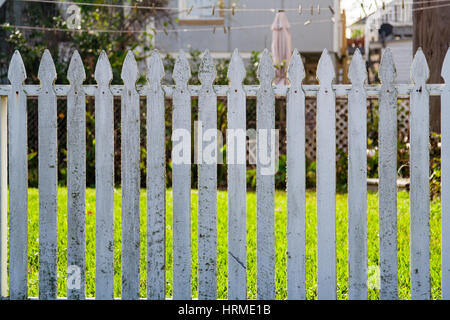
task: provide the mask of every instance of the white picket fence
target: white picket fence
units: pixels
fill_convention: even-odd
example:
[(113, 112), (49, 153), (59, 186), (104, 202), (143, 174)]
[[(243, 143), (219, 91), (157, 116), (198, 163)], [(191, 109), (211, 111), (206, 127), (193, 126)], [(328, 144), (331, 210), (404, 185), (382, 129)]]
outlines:
[[(122, 174), (122, 299), (139, 299), (140, 269), (139, 198), (140, 184), (139, 97), (147, 96), (147, 286), (149, 299), (165, 299), (165, 121), (164, 117), (165, 97), (172, 97), (173, 109), (172, 128), (191, 131), (191, 96), (199, 97), (199, 117), (204, 129), (217, 127), (216, 96), (228, 96), (228, 129), (246, 129), (246, 96), (257, 96), (257, 129), (275, 129), (275, 95), (287, 96), (287, 299), (306, 299), (305, 266), (305, 96), (317, 96), (317, 265), (319, 299), (336, 299), (336, 186), (335, 96), (348, 96), (349, 128), (348, 208), (349, 212), (349, 299), (367, 299), (367, 274), (366, 97), (379, 96), (379, 178), (380, 299), (398, 299), (397, 258), (397, 201), (396, 196), (397, 96), (410, 96), (411, 228), (411, 294), (413, 299), (430, 299), (430, 269), (428, 112), (430, 95), (440, 95), (442, 100), (442, 294), (444, 299), (450, 299), (450, 49), (441, 72), (446, 84), (426, 84), (429, 71), (422, 50), (416, 53), (411, 70), (413, 84), (394, 84), (395, 69), (389, 48), (383, 55), (380, 69), (381, 85), (365, 85), (366, 76), (365, 65), (357, 50), (348, 72), (353, 85), (333, 85), (334, 68), (327, 50), (323, 52), (316, 72), (321, 85), (302, 85), (305, 72), (300, 54), (295, 50), (288, 71), (291, 86), (273, 86), (274, 68), (267, 49), (262, 55), (258, 73), (260, 85), (242, 86), (245, 69), (238, 52), (234, 51), (229, 68), (230, 86), (212, 85), (216, 75), (210, 53), (205, 51), (200, 71), (201, 86), (189, 86), (190, 68), (184, 53), (178, 55), (173, 74), (176, 86), (161, 85), (164, 73), (162, 60), (156, 51), (152, 54), (147, 75), (148, 85), (137, 87), (138, 70), (134, 55), (129, 51), (120, 74), (125, 85), (110, 85), (112, 72), (106, 53), (100, 55), (95, 73), (96, 85), (82, 85), (86, 75), (78, 52), (73, 53), (67, 76), (71, 85), (55, 85), (56, 70), (49, 52), (45, 50), (38, 73), (41, 85), (24, 85), (26, 73), (19, 51), (14, 52), (7, 75), (12, 85), (1, 85), (0, 141), (1, 243), (1, 294), (7, 296), (7, 174), (9, 183), (9, 299), (27, 299), (27, 96), (38, 96), (39, 128), (39, 299), (57, 299), (57, 269), (56, 260), (57, 238), (57, 96), (67, 96), (68, 203), (67, 208), (67, 264), (78, 266), (81, 271), (81, 288), (67, 290), (67, 299), (84, 299), (86, 240), (85, 214), (86, 144), (85, 101), (86, 95), (95, 96), (96, 114), (96, 298), (112, 300), (114, 292), (114, 185), (113, 96), (122, 96), (121, 122)], [(198, 299), (216, 299), (217, 240), (216, 217), (217, 173), (215, 164), (198, 164), (198, 203)], [(246, 164), (228, 164), (228, 299), (243, 299), (247, 298), (246, 197)], [(173, 299), (191, 299), (190, 194), (191, 166), (187, 164), (173, 164)], [(257, 298), (275, 299), (274, 175), (261, 174), (262, 164), (257, 161)], [(258, 147), (274, 148), (270, 140), (258, 142)]]

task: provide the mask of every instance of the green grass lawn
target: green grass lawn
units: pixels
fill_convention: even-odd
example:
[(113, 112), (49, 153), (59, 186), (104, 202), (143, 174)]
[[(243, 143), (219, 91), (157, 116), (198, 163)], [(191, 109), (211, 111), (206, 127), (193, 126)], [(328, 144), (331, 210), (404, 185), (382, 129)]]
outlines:
[[(405, 192), (398, 192), (398, 260), (399, 298), (410, 299), (409, 248), (409, 194)], [(347, 194), (337, 194), (337, 299), (348, 299), (348, 227)], [(276, 195), (275, 203), (276, 269), (276, 299), (286, 299), (286, 193), (278, 191)], [(314, 191), (306, 194), (306, 263), (307, 299), (317, 299), (316, 234), (316, 200)], [(217, 242), (218, 246), (217, 281), (218, 292), (217, 297), (221, 299), (227, 299), (227, 191), (218, 191)], [(38, 296), (38, 189), (29, 189), (29, 220), (28, 239), (29, 245), (28, 262), (29, 296)], [(247, 198), (247, 255), (248, 299), (256, 299), (256, 194), (248, 191)], [(95, 189), (88, 189), (86, 199), (87, 203), (86, 256), (86, 293), (88, 297), (95, 297)], [(60, 188), (58, 195), (58, 296), (66, 296), (67, 217), (66, 207), (67, 193), (66, 188)], [(431, 277), (432, 299), (441, 299), (440, 263), (440, 203), (436, 201), (431, 204), (430, 224), (431, 230)], [(376, 193), (368, 193), (368, 253), (369, 279), (375, 279), (374, 273), (378, 262), (378, 197)], [(166, 271), (167, 297), (172, 297), (172, 191), (167, 190), (166, 249), (167, 273)], [(115, 296), (120, 297), (121, 273), (120, 261), (121, 209), (120, 189), (115, 192)], [(192, 190), (192, 296), (197, 298), (197, 190)], [(146, 192), (142, 189), (141, 194), (141, 297), (146, 297)], [(369, 291), (369, 299), (379, 299), (379, 291), (372, 287)]]

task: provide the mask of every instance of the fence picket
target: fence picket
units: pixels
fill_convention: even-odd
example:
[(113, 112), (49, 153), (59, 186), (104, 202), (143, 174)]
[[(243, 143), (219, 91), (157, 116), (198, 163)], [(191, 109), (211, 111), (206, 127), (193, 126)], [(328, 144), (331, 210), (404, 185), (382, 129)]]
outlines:
[(11, 83), (11, 87), (8, 97), (8, 148), (9, 156), (9, 179), (9, 222), (10, 226), (9, 241), (9, 291), (10, 299), (14, 300), (27, 299), (27, 244), (28, 238), (27, 234), (28, 226), (28, 187), (27, 152), (27, 106), (26, 95), (23, 89), (23, 83), (27, 76), (21, 56), (19, 52), (15, 51), (11, 60), (8, 72), (8, 78)]
[(122, 164), (121, 168), (122, 186), (122, 299), (131, 300), (139, 298), (140, 278), (140, 116), (139, 95), (136, 89), (136, 82), (139, 76), (137, 64), (134, 55), (132, 51), (128, 51), (122, 68), (121, 77), (124, 83), (125, 89), (122, 96), (121, 117), (121, 160)]
[(290, 86), (287, 96), (287, 210), (287, 295), (288, 299), (306, 299), (305, 267), (305, 182), (305, 94), (302, 88), (302, 82), (305, 76), (305, 71), (301, 57), (296, 48), (292, 55), (288, 71), (288, 77), (290, 81)]
[(397, 93), (394, 83), (396, 73), (392, 54), (389, 48), (386, 48), (381, 60), (380, 69), (379, 73), (382, 83), (379, 99), (379, 196), (379, 218), (380, 282), (380, 299), (391, 300), (398, 298), (397, 253), (397, 189), (396, 185), (397, 171)]
[(149, 299), (165, 299), (165, 293), (165, 185), (165, 106), (164, 93), (161, 86), (161, 80), (164, 76), (164, 69), (162, 61), (157, 50), (154, 50), (150, 57), (148, 74), (147, 79), (149, 83), (149, 88), (147, 94), (147, 208), (147, 282), (148, 290), (147, 295)]
[(190, 225), (191, 221), (190, 217), (191, 203), (190, 191), (191, 183), (191, 95), (188, 88), (187, 83), (191, 75), (189, 64), (183, 51), (180, 52), (175, 64), (173, 72), (173, 78), (176, 84), (173, 94), (173, 117), (172, 122), (173, 128), (172, 139), (173, 143), (172, 154), (173, 167), (172, 171), (173, 191), (173, 299), (178, 300), (184, 300), (191, 299), (191, 230)]
[(317, 69), (317, 77), (320, 83), (320, 88), (317, 98), (317, 128), (316, 132), (317, 136), (317, 241), (318, 299), (336, 299), (336, 183), (336, 163), (335, 112), (335, 94), (332, 88), (332, 82), (335, 76), (334, 67), (329, 54), (326, 48), (321, 55)]
[(275, 150), (276, 146), (275, 137), (271, 138), (275, 131), (275, 96), (272, 84), (275, 74), (275, 72), (269, 52), (266, 48), (262, 55), (257, 73), (260, 84), (257, 96), (257, 178), (256, 186), (257, 200), (257, 295), (258, 299), (265, 300), (275, 299), (275, 245), (274, 236), (275, 230), (274, 226), (275, 194), (274, 176), (275, 166)]
[(237, 49), (233, 52), (228, 71), (228, 78), (230, 81), (230, 88), (228, 94), (228, 110), (227, 119), (228, 123), (227, 138), (227, 158), (228, 180), (228, 243), (229, 247), (228, 252), (228, 298), (232, 300), (244, 300), (247, 296), (247, 274), (246, 229), (246, 94), (243, 88), (242, 83), (246, 73), (245, 67)]
[(56, 78), (56, 69), (49, 51), (45, 50), (39, 67), (38, 76), (41, 82), (41, 91), (38, 98), (38, 120), (39, 176), (39, 298), (45, 300), (56, 299), (57, 295), (57, 181), (57, 106), (56, 93), (54, 89), (54, 82)]
[(113, 299), (114, 295), (114, 119), (113, 96), (110, 89), (110, 83), (113, 77), (112, 70), (106, 52), (102, 51), (98, 59), (95, 71), (95, 79), (98, 86), (95, 96), (95, 136), (96, 140), (95, 147), (96, 169), (96, 299), (108, 300)]
[(442, 298), (450, 301), (450, 47), (447, 51), (443, 64), (441, 75), (445, 82), (445, 87), (441, 94), (441, 164), (441, 228), (442, 236), (441, 240), (442, 280)]
[(357, 48), (351, 61), (349, 72), (349, 77), (352, 83), (352, 88), (348, 96), (348, 144), (349, 148), (348, 153), (349, 158), (348, 163), (348, 221), (349, 225), (348, 229), (349, 235), (349, 299), (367, 299), (367, 232), (366, 228), (367, 218), (367, 131), (367, 119), (366, 95), (364, 83), (367, 78), (366, 67), (361, 55)]
[(67, 253), (67, 266), (68, 270), (67, 285), (67, 295), (68, 299), (85, 299), (85, 252), (86, 232), (85, 228), (86, 220), (85, 216), (86, 158), (86, 113), (85, 93), (82, 87), (82, 83), (86, 77), (84, 67), (79, 53), (75, 51), (72, 56), (69, 66), (67, 77), (71, 86), (67, 96), (67, 148), (68, 158), (67, 169), (68, 173), (67, 178), (68, 205), (67, 222), (67, 232), (68, 244)]
[(217, 141), (218, 137), (217, 132), (217, 98), (212, 85), (216, 75), (215, 67), (211, 56), (208, 49), (203, 55), (199, 71), (199, 76), (202, 86), (199, 96), (198, 108), (198, 118), (199, 122), (198, 127), (198, 150), (200, 154), (198, 156), (198, 296), (199, 300), (207, 300), (216, 299), (217, 291), (217, 282), (216, 277), (217, 269), (217, 195)]
[(425, 56), (421, 48), (418, 48), (411, 67), (411, 77), (414, 83), (414, 88), (410, 95), (410, 163), (411, 167), (410, 172), (411, 179), (410, 196), (410, 204), (411, 256), (410, 272), (411, 270), (411, 297), (413, 300), (422, 299), (430, 299), (431, 295), (430, 284), (430, 260), (429, 201), (429, 94), (426, 88), (426, 82), (429, 76), (429, 71)]

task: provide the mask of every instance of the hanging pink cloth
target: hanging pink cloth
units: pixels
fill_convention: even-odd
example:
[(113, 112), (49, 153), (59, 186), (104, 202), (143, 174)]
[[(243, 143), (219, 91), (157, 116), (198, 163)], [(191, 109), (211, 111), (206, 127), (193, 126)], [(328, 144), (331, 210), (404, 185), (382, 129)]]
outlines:
[[(272, 25), (272, 56), (274, 65), (277, 66), (275, 84), (288, 84), (286, 76), (286, 71), (291, 57), (292, 51), (292, 43), (290, 29), (290, 25), (287, 18), (286, 14), (282, 11), (277, 13), (274, 21)], [(279, 67), (283, 64), (283, 68)]]

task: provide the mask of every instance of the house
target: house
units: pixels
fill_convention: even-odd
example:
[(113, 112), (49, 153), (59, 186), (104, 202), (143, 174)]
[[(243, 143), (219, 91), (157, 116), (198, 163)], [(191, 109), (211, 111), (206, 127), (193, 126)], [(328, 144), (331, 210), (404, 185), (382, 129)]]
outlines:
[[(290, 9), (286, 11), (291, 27), (292, 47), (298, 49), (304, 58), (305, 66), (307, 73), (307, 82), (314, 82), (317, 63), (324, 48), (329, 51), (337, 67), (339, 66), (343, 37), (344, 24), (341, 17), (339, 0), (307, 0), (301, 1), (301, 12), (299, 12), (299, 1), (289, 0), (249, 0), (245, 1), (225, 0), (169, 0), (167, 7), (179, 7), (179, 11), (174, 18), (170, 27), (179, 31), (169, 33), (159, 32), (155, 35), (154, 44), (160, 51), (176, 55), (180, 49), (187, 51), (194, 49), (203, 50), (208, 48), (214, 58), (229, 58), (234, 49), (238, 48), (243, 58), (248, 59), (253, 51), (261, 51), (265, 48), (271, 49), (272, 34), (271, 27), (277, 10)], [(241, 8), (247, 11), (240, 11), (220, 10), (220, 8), (231, 8), (235, 2), (235, 8)], [(275, 9), (266, 11), (250, 10), (252, 9)], [(156, 29), (160, 29), (164, 27), (157, 24)], [(215, 7), (214, 16), (212, 10), (213, 4)]]
[(390, 48), (392, 52), (397, 72), (396, 83), (410, 83), (410, 68), (413, 58), (413, 47), (412, 36), (413, 32), (412, 3), (399, 0), (395, 0), (385, 5), (385, 9), (380, 8), (367, 18), (365, 29), (365, 51), (366, 59), (369, 63), (369, 82), (379, 82), (377, 73), (382, 53), (385, 48)]

